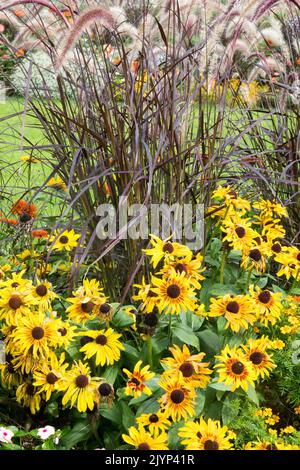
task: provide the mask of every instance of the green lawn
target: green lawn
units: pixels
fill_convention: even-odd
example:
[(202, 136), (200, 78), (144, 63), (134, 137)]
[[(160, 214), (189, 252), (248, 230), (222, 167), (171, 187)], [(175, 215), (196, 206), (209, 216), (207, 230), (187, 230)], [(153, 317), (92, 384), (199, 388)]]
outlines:
[(21, 98), (8, 98), (5, 103), (0, 102), (0, 210), (6, 213), (12, 202), (21, 197), (26, 197), (26, 192), (28, 188), (35, 189), (44, 182), (50, 170), (43, 162), (44, 152), (35, 149), (34, 153), (34, 157), (40, 159), (38, 163), (28, 164), (19, 158), (24, 155), (31, 156), (31, 146), (40, 146), (46, 144), (46, 140), (38, 126), (38, 121), (33, 117), (24, 113), (24, 100)]

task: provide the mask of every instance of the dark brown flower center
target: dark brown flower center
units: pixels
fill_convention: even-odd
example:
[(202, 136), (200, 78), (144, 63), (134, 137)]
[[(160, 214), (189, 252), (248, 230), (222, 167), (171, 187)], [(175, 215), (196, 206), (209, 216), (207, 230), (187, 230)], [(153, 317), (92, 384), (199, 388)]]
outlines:
[(110, 384), (106, 383), (102, 383), (98, 388), (100, 395), (105, 397), (110, 395), (112, 392), (112, 388)]
[(184, 400), (184, 398), (185, 396), (183, 391), (179, 389), (176, 389), (172, 391), (170, 397), (173, 403), (178, 404), (182, 403)]
[(148, 443), (144, 442), (140, 444), (139, 444), (137, 448), (139, 450), (150, 450), (150, 447)]
[(174, 248), (171, 242), (168, 242), (164, 244), (163, 248), (163, 252), (166, 253), (172, 253), (174, 250)]
[(106, 336), (101, 334), (102, 335), (98, 335), (95, 340), (96, 343), (103, 346), (107, 344), (107, 338)]
[(69, 242), (69, 238), (66, 236), (64, 235), (60, 237), (59, 240), (61, 244), (67, 244)]
[(32, 396), (34, 395), (35, 389), (33, 385), (32, 384), (28, 384), (26, 387), (26, 391), (27, 395)]
[(238, 303), (235, 301), (230, 301), (226, 306), (226, 310), (231, 313), (237, 314), (239, 312), (239, 308), (240, 308)]
[(237, 361), (233, 363), (231, 367), (232, 372), (236, 375), (240, 375), (242, 374), (244, 370), (244, 365), (239, 361)]
[(10, 285), (14, 288), (16, 288), (20, 285), (19, 284), (18, 282), (14, 282)]
[(22, 299), (17, 295), (15, 295), (10, 298), (8, 303), (11, 309), (16, 310), (22, 305)]
[(83, 346), (88, 343), (93, 342), (93, 338), (92, 338), (88, 336), (83, 336), (82, 338), (81, 336), (80, 342), (81, 346)]
[(257, 245), (261, 245), (261, 238), (259, 237), (255, 237), (254, 240), (257, 244)]
[(262, 256), (260, 250), (257, 248), (253, 248), (255, 249), (250, 250), (249, 257), (255, 261), (257, 262), (261, 260)]
[(260, 301), (262, 303), (266, 304), (270, 301), (271, 297), (271, 295), (269, 291), (267, 290), (263, 291), (258, 295), (259, 302)]
[(182, 364), (179, 369), (182, 373), (184, 377), (190, 377), (192, 376), (194, 372), (194, 368), (192, 364), (190, 362), (186, 362)]
[(42, 297), (46, 295), (48, 291), (47, 287), (44, 285), (42, 284), (36, 287), (36, 293), (40, 296)]
[(150, 314), (145, 314), (143, 321), (145, 325), (152, 327), (154, 327), (158, 322), (158, 318), (156, 314), (154, 313), (148, 313)]
[(27, 213), (25, 212), (21, 215), (20, 216), (20, 221), (21, 223), (25, 223), (31, 220), (31, 216)]
[(100, 309), (99, 309), (101, 313), (106, 314), (110, 312), (111, 308), (109, 304), (107, 303), (103, 303), (100, 307)]
[(141, 383), (140, 382), (137, 378), (134, 377), (130, 379), (130, 382), (137, 386)]
[(181, 274), (182, 272), (187, 273), (187, 269), (185, 265), (181, 263), (177, 263), (175, 266), (175, 271)]
[(58, 331), (61, 335), (62, 336), (66, 336), (67, 333), (67, 329), (63, 327), (63, 328), (58, 329)]
[(274, 243), (271, 248), (274, 253), (280, 253), (281, 251), (281, 245), (278, 243)]
[(181, 291), (179, 286), (175, 284), (172, 284), (168, 286), (167, 290), (167, 294), (169, 297), (174, 299), (179, 297)]
[(157, 423), (159, 420), (158, 416), (154, 413), (155, 414), (151, 414), (149, 418), (149, 422), (152, 423)]
[(298, 253), (297, 256), (297, 261), (299, 261), (300, 263), (300, 253)]
[(51, 384), (51, 385), (55, 384), (58, 379), (58, 377), (52, 372), (51, 372), (47, 374), (46, 379), (47, 383)]
[(147, 297), (153, 298), (151, 297), (157, 297), (157, 293), (150, 289), (147, 294)]
[(85, 375), (79, 375), (78, 377), (77, 375), (75, 382), (77, 387), (81, 388), (85, 388), (88, 385), (89, 381), (88, 377)]
[(32, 336), (35, 340), (39, 340), (43, 338), (45, 333), (44, 334), (44, 329), (41, 327), (34, 327), (31, 332)]
[(215, 441), (209, 439), (205, 441), (204, 446), (204, 450), (218, 450), (219, 448), (219, 444)]
[(269, 444), (266, 446), (266, 450), (278, 450), (277, 446), (274, 444)]
[(251, 354), (250, 357), (251, 362), (255, 365), (257, 365), (261, 364), (264, 358), (264, 355), (260, 352), (256, 351)]
[(236, 228), (235, 231), (237, 235), (239, 238), (243, 238), (246, 234), (246, 232), (244, 228), (240, 226)]
[(90, 301), (86, 302), (85, 302), (81, 304), (81, 310), (85, 313), (89, 313), (93, 310), (94, 306), (94, 303)]

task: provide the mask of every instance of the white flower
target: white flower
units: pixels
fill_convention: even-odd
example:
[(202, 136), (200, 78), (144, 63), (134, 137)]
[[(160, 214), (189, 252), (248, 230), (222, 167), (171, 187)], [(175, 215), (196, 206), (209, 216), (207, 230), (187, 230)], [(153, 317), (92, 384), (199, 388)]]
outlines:
[(11, 431), (3, 427), (0, 427), (0, 442), (7, 443), (11, 443), (11, 440), (14, 435), (15, 434)]
[(55, 428), (52, 426), (48, 425), (43, 428), (39, 428), (37, 432), (38, 436), (42, 439), (44, 440), (48, 439), (51, 435), (55, 434)]

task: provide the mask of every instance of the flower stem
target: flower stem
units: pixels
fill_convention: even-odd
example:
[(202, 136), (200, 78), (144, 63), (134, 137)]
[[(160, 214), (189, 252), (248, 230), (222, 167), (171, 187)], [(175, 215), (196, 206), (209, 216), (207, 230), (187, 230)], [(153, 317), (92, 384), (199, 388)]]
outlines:
[(224, 284), (224, 273), (226, 261), (228, 253), (228, 251), (226, 250), (224, 250), (221, 261), (220, 268), (220, 284)]
[(150, 368), (151, 370), (153, 366), (153, 351), (152, 342), (152, 338), (149, 334), (147, 337), (148, 355), (148, 361)]

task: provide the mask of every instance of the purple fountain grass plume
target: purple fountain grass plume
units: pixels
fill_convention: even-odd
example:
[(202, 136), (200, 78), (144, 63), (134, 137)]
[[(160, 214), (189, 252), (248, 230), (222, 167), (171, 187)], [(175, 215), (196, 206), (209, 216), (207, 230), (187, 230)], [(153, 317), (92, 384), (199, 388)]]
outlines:
[(116, 29), (117, 25), (116, 19), (114, 14), (110, 11), (101, 7), (91, 7), (80, 14), (77, 18), (71, 29), (67, 33), (61, 50), (58, 54), (56, 61), (55, 67), (58, 72), (65, 62), (67, 54), (74, 45), (83, 32), (85, 30), (93, 24), (96, 23), (107, 29), (112, 31)]
[(9, 9), (14, 6), (19, 5), (25, 5), (30, 4), (43, 6), (47, 8), (60, 17), (69, 28), (69, 24), (67, 20), (59, 9), (51, 3), (46, 0), (14, 0), (3, 6), (0, 7), (0, 12)]
[[(268, 10), (279, 2), (279, 0), (269, 0), (265, 2), (261, 2), (261, 3), (258, 7), (253, 16), (253, 20), (255, 20), (262, 16)], [(290, 0), (290, 2), (294, 4), (299, 10), (300, 8), (300, 4), (299, 0)]]

